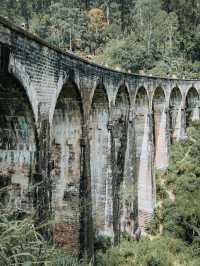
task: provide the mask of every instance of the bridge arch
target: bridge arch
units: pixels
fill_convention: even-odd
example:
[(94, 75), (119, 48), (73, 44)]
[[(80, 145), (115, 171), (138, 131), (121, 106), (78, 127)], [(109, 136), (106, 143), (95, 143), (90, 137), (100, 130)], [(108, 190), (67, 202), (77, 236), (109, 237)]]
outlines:
[(137, 160), (139, 160), (141, 149), (143, 138), (144, 132), (145, 120), (149, 111), (149, 106), (148, 95), (146, 90), (145, 87), (140, 87), (137, 91), (135, 99), (135, 121), (136, 147), (136, 156)]
[(145, 120), (149, 111), (149, 103), (147, 91), (145, 88), (146, 87), (140, 87), (137, 91), (135, 99), (135, 107), (134, 105), (135, 111), (135, 123), (136, 141), (136, 149), (137, 159), (139, 159), (140, 155), (142, 142), (143, 140), (144, 130)]
[(117, 91), (114, 101), (114, 109), (115, 111), (113, 112), (116, 117), (119, 116), (119, 112), (121, 112), (124, 118), (128, 116), (127, 111), (129, 111), (131, 104), (129, 91), (126, 85), (125, 84), (121, 84), (123, 85), (120, 85)]
[(182, 103), (183, 99), (182, 94), (179, 88), (177, 86), (173, 88), (170, 94), (169, 102), (169, 106), (170, 130), (170, 134), (171, 142), (178, 139), (180, 134), (179, 133), (181, 130), (182, 111)]
[(111, 176), (111, 171), (110, 160), (111, 152), (110, 133), (108, 129), (108, 124), (110, 115), (109, 110), (109, 102), (105, 87), (102, 83), (98, 83), (94, 91), (90, 112), (90, 119), (89, 123), (90, 133), (89, 131), (90, 139), (90, 157), (91, 175), (92, 205), (92, 209), (95, 227), (98, 233), (105, 233), (106, 230), (109, 230), (108, 224), (110, 228), (110, 223), (109, 219), (110, 215), (107, 208), (108, 202), (108, 191), (107, 191)]
[(25, 89), (19, 80), (14, 77), (14, 75), (7, 73), (0, 73), (0, 181), (0, 189), (3, 187), (9, 186), (13, 189), (8, 190), (8, 192), (4, 193), (2, 202), (8, 208), (13, 208), (14, 210), (21, 209), (25, 212), (31, 213), (33, 208), (34, 202), (33, 194), (29, 195), (34, 182), (34, 176), (36, 172), (37, 162), (38, 139), (35, 118), (30, 101)]
[(120, 81), (120, 82), (117, 87), (117, 90), (114, 97), (114, 106), (116, 103), (117, 97), (119, 97), (119, 93), (123, 93), (122, 92), (126, 95), (126, 97), (128, 100), (130, 107), (131, 105), (131, 97), (130, 90), (128, 84), (124, 81)]
[[(82, 102), (80, 94), (76, 84), (72, 80), (68, 79), (64, 84), (57, 100), (53, 117), (52, 128), (52, 149), (51, 158), (54, 163), (54, 168), (52, 172), (53, 186), (52, 199), (52, 203), (55, 216), (54, 237), (55, 241), (69, 250), (79, 250), (80, 216), (81, 211), (80, 208), (80, 201), (79, 196), (81, 177), (81, 144), (83, 121)], [(71, 241), (67, 241), (67, 239), (71, 239)]]
[(9, 62), (8, 69), (11, 75), (15, 77), (15, 78), (21, 85), (24, 89), (26, 93), (28, 99), (36, 122), (38, 121), (38, 102), (36, 92), (34, 88), (32, 86), (30, 78), (26, 71), (25, 66), (18, 60), (15, 57), (13, 53), (11, 53)]
[(193, 121), (198, 121), (200, 118), (199, 107), (200, 109), (200, 99), (199, 94), (196, 88), (194, 87), (192, 87), (187, 91), (185, 103), (186, 115), (186, 126), (189, 126), (190, 122)]
[(155, 156), (155, 167), (160, 170), (164, 170), (167, 168), (168, 164), (168, 149), (167, 130), (168, 122), (167, 124), (166, 103), (166, 96), (164, 91), (162, 87), (157, 87), (154, 92), (153, 99), (152, 110), (153, 108), (153, 130), (154, 136)]
[(149, 106), (149, 97), (147, 89), (143, 86), (140, 86), (136, 91), (135, 97), (134, 100), (135, 109), (139, 108), (143, 106), (146, 108), (146, 106)]
[(157, 87), (154, 92), (152, 104), (153, 113), (154, 121), (154, 134), (155, 144), (157, 144), (158, 137), (159, 133), (161, 118), (162, 120), (162, 115), (165, 110), (165, 108), (166, 98), (165, 93), (162, 87)]
[[(60, 74), (57, 84), (57, 89), (54, 96), (52, 100), (49, 115), (49, 120), (51, 124), (53, 123), (53, 119), (57, 102), (58, 102), (59, 97), (63, 90), (63, 87), (67, 85), (65, 84), (69, 84), (72, 83), (76, 89), (76, 90), (80, 97), (81, 103), (83, 102), (82, 98), (81, 91), (77, 82), (76, 83), (76, 78), (74, 72), (72, 71), (67, 71), (69, 72), (62, 71)], [(83, 105), (81, 105), (82, 111), (84, 111), (83, 109)]]

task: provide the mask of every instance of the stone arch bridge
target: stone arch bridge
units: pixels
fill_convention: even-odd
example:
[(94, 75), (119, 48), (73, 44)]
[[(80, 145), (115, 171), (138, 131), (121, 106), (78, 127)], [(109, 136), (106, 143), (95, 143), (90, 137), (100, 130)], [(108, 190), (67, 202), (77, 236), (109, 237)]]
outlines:
[(27, 213), (36, 212), (36, 223), (46, 222), (53, 217), (54, 221), (53, 230), (54, 241), (72, 251), (91, 253), (93, 248), (93, 233), (112, 236), (116, 244), (119, 240), (121, 232), (125, 231), (132, 235), (138, 225), (143, 228), (146, 221), (152, 215), (156, 200), (155, 193), (155, 169), (163, 170), (167, 168), (170, 149), (170, 145), (173, 141), (186, 138), (186, 128), (191, 120), (199, 120), (199, 104), (200, 80), (189, 80), (167, 79), (135, 75), (119, 72), (89, 62), (51, 46), (35, 36), (20, 29), (0, 18), (0, 188), (3, 192), (1, 198), (2, 206)]

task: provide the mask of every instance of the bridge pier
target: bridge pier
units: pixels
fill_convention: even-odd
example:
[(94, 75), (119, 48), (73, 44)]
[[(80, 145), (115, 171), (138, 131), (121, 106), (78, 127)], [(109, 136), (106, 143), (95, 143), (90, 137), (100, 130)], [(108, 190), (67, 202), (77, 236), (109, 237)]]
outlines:
[[(186, 129), (192, 121), (200, 120), (199, 106), (200, 80), (165, 79), (124, 73), (103, 67), (84, 60), (72, 54), (65, 53), (40, 39), (0, 18), (0, 193), (3, 189), (2, 204), (6, 203), (13, 209), (27, 213), (36, 212), (36, 223), (47, 223), (51, 216), (55, 218), (55, 224), (53, 228), (53, 239), (59, 245), (64, 245), (69, 252), (81, 253), (89, 257), (93, 257), (94, 247), (94, 235), (108, 235), (115, 238), (115, 243), (119, 243), (121, 231), (132, 234), (136, 227), (139, 218), (139, 225), (144, 227), (146, 222), (152, 214), (155, 202), (155, 186), (154, 169), (164, 170), (167, 168), (170, 149), (170, 144), (186, 137)], [(49, 236), (51, 228), (44, 233)], [(6, 186), (9, 191), (4, 191)]]
[(137, 208), (138, 198), (137, 191), (138, 191), (137, 187), (136, 166), (136, 159), (135, 140), (135, 136), (134, 117), (133, 110), (129, 110), (129, 112), (127, 124), (127, 144), (125, 156), (124, 172), (123, 177), (123, 182), (121, 186), (122, 188), (122, 200), (121, 205), (122, 203), (121, 224), (121, 232), (127, 233), (131, 236), (132, 236), (138, 224), (138, 206)]
[(55, 221), (55, 224), (53, 229), (54, 233), (54, 240), (58, 245), (63, 246), (67, 250), (72, 250), (75, 252), (79, 253), (80, 245), (80, 232), (81, 206), (80, 197), (81, 171), (82, 157), (81, 159), (82, 151), (81, 143), (83, 132), (83, 115), (81, 98), (78, 89), (73, 81), (69, 79), (64, 85), (58, 98), (54, 113), (51, 136), (52, 138), (52, 144), (51, 157), (54, 162), (54, 168), (51, 174), (53, 183), (52, 200), (53, 213)]
[(92, 200), (91, 177), (90, 154), (90, 142), (89, 116), (85, 115), (83, 130), (83, 134), (81, 144), (81, 163), (82, 161), (81, 170), (81, 174), (80, 193), (81, 209), (80, 230), (81, 228), (80, 235), (80, 253), (81, 257), (87, 258), (90, 262), (94, 257), (94, 229), (92, 211)]
[(166, 101), (164, 92), (162, 88), (157, 88), (154, 93), (152, 109), (153, 109), (153, 124), (154, 136), (155, 158), (155, 169), (162, 170), (166, 170), (168, 166), (169, 156), (169, 139), (168, 125), (169, 113), (167, 108), (166, 107)]
[[(51, 147), (50, 138), (50, 126), (48, 118), (49, 117), (41, 116), (39, 121), (38, 138), (38, 148), (36, 158), (36, 172), (34, 175), (34, 207), (36, 212), (36, 216), (35, 220), (36, 226), (41, 227), (39, 230), (44, 237), (49, 240), (52, 240), (52, 226), (48, 224), (52, 217), (52, 182), (50, 174), (52, 166), (50, 162), (50, 151)], [(44, 225), (44, 228), (41, 226)]]
[(91, 109), (90, 112), (90, 157), (91, 175), (92, 197), (92, 208), (93, 216), (94, 220), (95, 236), (109, 234), (112, 238), (112, 231), (113, 233), (112, 224), (112, 186), (111, 159), (111, 136), (110, 132), (108, 128), (109, 114), (109, 104), (103, 84), (99, 84), (96, 88), (93, 96)]
[(151, 113), (146, 114), (144, 129), (144, 132), (142, 144), (140, 157), (140, 161), (138, 175), (138, 199), (139, 221), (139, 227), (143, 229), (144, 231), (145, 226), (148, 222), (151, 217), (152, 217), (155, 205), (155, 183), (154, 176), (155, 178), (154, 167), (154, 156), (153, 133), (153, 128), (152, 113)]

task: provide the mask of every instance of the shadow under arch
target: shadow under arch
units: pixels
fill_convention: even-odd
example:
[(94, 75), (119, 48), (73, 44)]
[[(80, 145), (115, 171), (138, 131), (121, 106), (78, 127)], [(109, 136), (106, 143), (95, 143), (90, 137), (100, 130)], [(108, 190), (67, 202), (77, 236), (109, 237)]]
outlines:
[(31, 189), (34, 184), (34, 178), (37, 171), (38, 153), (39, 144), (35, 118), (33, 110), (25, 89), (17, 78), (12, 74), (4, 73), (0, 73), (0, 180), (1, 178), (0, 188), (11, 186), (12, 188), (1, 197), (2, 203), (9, 208), (16, 210), (18, 209), (22, 209), (24, 213), (32, 213), (34, 206), (34, 195), (30, 193)]
[(140, 156), (141, 148), (143, 139), (145, 122), (149, 109), (149, 104), (147, 92), (145, 88), (144, 87), (140, 87), (137, 92), (135, 99), (135, 126), (136, 144), (136, 158), (138, 162), (138, 160)]
[(115, 98), (114, 105), (114, 109), (113, 116), (114, 121), (116, 120), (120, 120), (120, 116), (121, 118), (121, 120), (127, 120), (129, 115), (130, 107), (130, 99), (128, 90), (126, 86), (127, 85), (121, 85), (118, 90)]
[(110, 217), (111, 215), (110, 202), (108, 198), (108, 193), (110, 196), (108, 189), (108, 184), (111, 178), (110, 160), (111, 152), (110, 133), (108, 129), (109, 115), (109, 102), (105, 87), (102, 83), (99, 83), (94, 91), (90, 112), (89, 126), (90, 148), (90, 159), (91, 177), (92, 211), (93, 218), (95, 231), (99, 234), (110, 234)]
[(180, 90), (177, 86), (173, 88), (170, 94), (169, 104), (169, 108), (170, 114), (169, 112), (170, 119), (169, 123), (170, 127), (170, 136), (171, 142), (172, 142), (178, 138), (178, 133), (176, 132), (180, 131), (180, 127), (181, 127), (180, 123), (181, 117), (181, 111), (182, 105), (181, 107), (182, 101), (182, 95)]
[(145, 87), (143, 86), (142, 86), (138, 88), (137, 91), (135, 98), (135, 105), (136, 111), (137, 113), (137, 108), (143, 107), (142, 106), (146, 108), (149, 104), (149, 100), (147, 91)]
[(186, 127), (188, 127), (192, 121), (199, 121), (200, 117), (199, 109), (200, 107), (200, 99), (198, 91), (193, 87), (191, 87), (188, 91), (186, 97), (185, 107), (186, 111)]
[(154, 133), (154, 141), (156, 147), (157, 145), (160, 128), (160, 125), (163, 113), (165, 108), (165, 104), (166, 100), (164, 91), (161, 87), (157, 87), (154, 93), (153, 98), (152, 105), (153, 115)]
[(51, 158), (54, 163), (54, 168), (51, 173), (53, 182), (52, 200), (53, 210), (55, 218), (54, 237), (55, 242), (64, 247), (69, 251), (73, 250), (78, 253), (80, 246), (79, 239), (80, 241), (80, 220), (81, 216), (80, 203), (81, 166), (81, 144), (83, 125), (83, 112), (81, 96), (75, 82), (69, 79), (64, 84), (57, 100), (53, 117), (52, 126), (52, 149)]
[[(38, 119), (38, 101), (35, 89), (31, 87), (31, 81), (29, 76), (27, 72), (26, 71), (25, 67), (12, 53), (8, 56), (10, 57), (8, 65), (8, 70), (11, 76), (13, 76), (21, 85), (24, 89), (25, 91), (31, 107), (32, 113), (33, 111), (34, 118), (37, 123)], [(10, 53), (9, 51), (6, 52)]]
[(124, 97), (124, 100), (127, 101), (128, 101), (128, 105), (130, 106), (131, 104), (130, 93), (128, 87), (129, 86), (125, 84), (127, 83), (121, 82), (120, 83), (117, 90), (114, 101), (114, 105), (116, 105), (117, 99), (119, 102), (119, 98), (121, 98), (121, 102), (123, 102), (123, 98), (121, 97)]

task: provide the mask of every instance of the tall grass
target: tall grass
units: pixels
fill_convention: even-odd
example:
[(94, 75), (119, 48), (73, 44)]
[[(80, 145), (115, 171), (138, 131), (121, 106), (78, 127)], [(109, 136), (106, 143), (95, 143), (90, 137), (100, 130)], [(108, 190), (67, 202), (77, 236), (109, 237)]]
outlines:
[(71, 257), (69, 256), (61, 249), (56, 248), (53, 244), (49, 243), (39, 234), (34, 225), (32, 217), (26, 218), (21, 220), (17, 220), (15, 216), (5, 212), (0, 214), (0, 266), (22, 265), (23, 266), (39, 265), (50, 266), (80, 266), (81, 264), (79, 263), (77, 258)]

